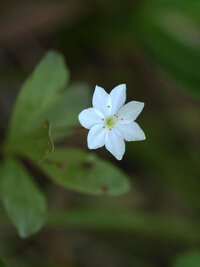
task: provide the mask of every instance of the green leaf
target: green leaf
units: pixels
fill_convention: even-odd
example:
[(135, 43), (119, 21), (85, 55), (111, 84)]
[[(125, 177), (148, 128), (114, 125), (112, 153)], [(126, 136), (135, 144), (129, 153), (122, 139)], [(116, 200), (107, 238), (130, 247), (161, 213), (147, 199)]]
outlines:
[(54, 153), (42, 164), (38, 166), (45, 174), (55, 182), (67, 188), (82, 192), (84, 193), (100, 195), (119, 195), (125, 193), (129, 190), (130, 186), (129, 181), (124, 173), (118, 168), (111, 163), (102, 160), (98, 158), (93, 154), (89, 154), (81, 150), (71, 148), (67, 149), (63, 149), (55, 149)]
[(24, 238), (40, 230), (44, 223), (46, 219), (46, 202), (44, 197), (42, 193), (38, 188), (25, 168), (21, 164), (21, 163), (11, 158), (7, 158), (4, 162), (2, 176), (0, 181), (1, 191), (1, 195), (3, 199), (3, 203), (6, 211), (12, 222), (17, 229), (20, 236)]
[(199, 267), (200, 265), (200, 251), (191, 251), (193, 252), (189, 252), (183, 255), (177, 257), (177, 258), (171, 266), (174, 267)]
[(198, 222), (174, 216), (169, 216), (158, 214), (139, 211), (132, 208), (131, 209), (126, 207), (120, 208), (119, 206), (111, 207), (107, 206), (103, 208), (102, 204), (92, 202), (88, 205), (83, 205), (65, 210), (59, 210), (50, 211), (48, 219), (47, 225), (51, 227), (69, 227), (86, 229), (97, 231), (107, 231), (124, 232), (134, 234), (138, 234), (144, 236), (159, 239), (163, 242), (167, 240), (173, 242), (173, 244), (183, 244), (183, 242), (190, 244), (192, 243), (198, 245), (200, 241), (199, 224)]
[(41, 162), (46, 159), (48, 153), (52, 153), (54, 149), (54, 144), (51, 137), (51, 125), (49, 121), (45, 120), (43, 124), (40, 127), (33, 131), (30, 135), (26, 136), (19, 142), (12, 144), (12, 149), (22, 155), (31, 155), (31, 158), (34, 158), (35, 161), (40, 162)]
[(54, 106), (46, 113), (46, 117), (51, 121), (52, 125), (52, 135), (54, 140), (58, 140), (65, 137), (70, 133), (72, 132), (73, 128), (79, 125), (78, 119), (78, 115), (82, 110), (83, 109), (88, 107), (90, 102), (91, 98), (89, 90), (88, 85), (87, 85), (83, 83), (75, 83), (71, 85), (62, 93), (62, 94), (60, 98)]
[(0, 256), (0, 267), (8, 267), (9, 266), (5, 260), (3, 260), (5, 259)]
[(173, 81), (181, 88), (188, 90), (193, 96), (200, 97), (200, 91), (199, 87), (200, 81), (200, 52), (199, 37), (200, 21), (197, 19), (196, 12), (200, 7), (199, 1), (194, 0), (190, 1), (170, 1), (152, 0), (146, 2), (146, 3), (138, 14), (137, 20), (133, 20), (138, 22), (134, 24), (135, 28), (150, 54), (156, 63), (167, 72)]
[(15, 140), (26, 135), (35, 127), (37, 127), (45, 118), (39, 116), (45, 112), (51, 105), (55, 103), (59, 95), (60, 90), (64, 87), (67, 81), (68, 77), (68, 72), (65, 65), (64, 59), (62, 55), (53, 51), (49, 51), (44, 57), (34, 71), (24, 83), (21, 90), (16, 102), (14, 108), (10, 125), (9, 132), (8, 140)]

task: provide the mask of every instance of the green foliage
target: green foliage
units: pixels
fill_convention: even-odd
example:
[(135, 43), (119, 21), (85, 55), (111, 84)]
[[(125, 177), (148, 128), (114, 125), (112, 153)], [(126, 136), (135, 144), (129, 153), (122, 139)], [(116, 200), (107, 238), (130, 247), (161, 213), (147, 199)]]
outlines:
[(66, 211), (51, 211), (47, 223), (49, 227), (66, 227), (64, 226), (86, 229), (110, 231), (114, 229), (115, 231), (120, 232), (139, 233), (143, 235), (148, 236), (167, 241), (172, 241), (177, 244), (183, 242), (195, 244), (199, 244), (200, 242), (199, 223), (195, 223), (185, 219), (172, 216), (160, 215), (137, 210), (133, 208), (131, 209), (115, 207), (109, 208), (111, 207), (102, 208), (102, 205), (95, 205), (90, 204), (90, 206), (83, 206), (76, 208), (70, 208)]
[(51, 106), (58, 99), (61, 89), (63, 89), (66, 84), (69, 75), (67, 70), (65, 64), (63, 56), (56, 52), (51, 51), (46, 54), (33, 73), (29, 77), (25, 82), (16, 101), (13, 112), (10, 125), (8, 140), (10, 142), (17, 139), (19, 140), (29, 133), (33, 128), (37, 126), (44, 121), (45, 117), (41, 117), (41, 114)]
[(93, 154), (88, 154), (83, 151), (79, 149), (70, 148), (66, 149), (57, 148), (52, 155), (47, 158), (49, 159), (39, 166), (39, 167), (45, 174), (55, 182), (67, 188), (86, 193), (92, 194), (115, 195), (119, 195), (124, 193), (128, 191), (130, 187), (129, 181), (124, 173), (112, 164), (108, 162), (102, 160), (98, 158)]
[[(45, 198), (41, 192), (17, 157), (22, 157), (30, 160), (51, 179), (55, 182), (67, 188), (86, 193), (101, 195), (119, 195), (127, 192), (130, 186), (129, 182), (125, 174), (112, 164), (99, 159), (92, 154), (88, 154), (78, 149), (55, 149), (55, 152), (50, 156), (54, 149), (52, 136), (56, 141), (72, 133), (74, 127), (78, 125), (78, 115), (81, 110), (89, 105), (89, 96), (88, 89), (85, 85), (79, 84), (75, 84), (61, 91), (64, 87), (68, 77), (68, 70), (66, 69), (63, 57), (59, 54), (51, 51), (47, 53), (23, 86), (15, 105), (11, 120), (8, 136), (3, 151), (6, 157), (1, 167), (1, 190), (0, 190), (4, 205), (10, 219), (17, 229), (21, 237), (26, 237), (38, 231), (44, 224), (46, 217), (46, 205)], [(7, 157), (13, 155), (16, 159)]]
[(53, 140), (57, 141), (65, 137), (71, 133), (73, 128), (79, 125), (78, 119), (78, 115), (82, 110), (83, 109), (89, 106), (91, 100), (90, 99), (90, 94), (88, 89), (89, 89), (87, 85), (83, 83), (75, 83), (70, 85), (67, 89), (63, 91), (60, 97), (56, 103), (45, 113), (47, 118), (51, 121), (52, 125), (52, 132)]
[(35, 161), (40, 162), (41, 162), (46, 159), (46, 157), (48, 153), (52, 153), (54, 149), (54, 145), (53, 141), (51, 137), (51, 125), (49, 121), (45, 120), (43, 124), (39, 127), (30, 133), (30, 135), (24, 137), (21, 141), (22, 142), (16, 142), (12, 144), (12, 150), (22, 155), (26, 152), (32, 153), (31, 154)]
[(0, 267), (9, 267), (9, 266), (5, 260), (3, 260), (5, 259), (0, 256)]
[(3, 199), (4, 206), (12, 222), (18, 230), (21, 237), (26, 237), (38, 231), (43, 225), (46, 219), (46, 202), (44, 197), (42, 193), (33, 181), (30, 175), (19, 161), (11, 158), (7, 158), (4, 162), (2, 176), (0, 182), (1, 188), (0, 192)]
[(135, 29), (153, 58), (171, 77), (178, 85), (181, 88), (187, 89), (193, 96), (200, 97), (200, 91), (199, 87), (200, 81), (200, 59), (199, 30), (200, 25), (199, 14), (197, 17), (197, 11), (200, 7), (199, 2), (195, 0), (189, 1), (164, 1), (160, 0), (158, 1), (152, 0), (146, 2), (146, 3), (134, 19)]
[(193, 252), (189, 252), (185, 254), (178, 256), (177, 258), (171, 266), (174, 267), (199, 267), (200, 265), (200, 251), (191, 251)]

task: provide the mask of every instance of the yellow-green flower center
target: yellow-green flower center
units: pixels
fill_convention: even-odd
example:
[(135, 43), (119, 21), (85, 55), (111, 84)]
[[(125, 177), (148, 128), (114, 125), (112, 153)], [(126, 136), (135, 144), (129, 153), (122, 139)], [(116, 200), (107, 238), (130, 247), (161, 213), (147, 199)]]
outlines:
[(115, 125), (116, 121), (114, 117), (112, 116), (108, 117), (105, 119), (105, 125), (108, 127), (113, 127)]

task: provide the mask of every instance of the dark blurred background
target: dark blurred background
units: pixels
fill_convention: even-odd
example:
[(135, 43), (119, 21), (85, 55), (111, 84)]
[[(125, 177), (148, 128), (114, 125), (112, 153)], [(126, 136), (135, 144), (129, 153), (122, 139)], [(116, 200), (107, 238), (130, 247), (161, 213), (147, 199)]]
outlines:
[[(133, 0), (101, 0), (36, 1), (10, 0), (0, 2), (0, 135), (2, 142), (5, 135), (14, 101), (24, 80), (31, 72), (47, 50), (54, 49), (64, 54), (71, 76), (71, 81), (87, 83), (92, 93), (96, 84), (103, 87), (109, 92), (112, 88), (121, 83), (127, 83), (128, 100), (136, 100), (145, 102), (145, 109), (137, 120), (147, 136), (147, 141), (127, 143), (127, 150), (123, 160), (117, 163), (103, 148), (94, 152), (118, 165), (131, 177), (132, 191), (121, 197), (97, 197), (71, 192), (49, 182), (43, 184), (50, 208), (59, 209), (63, 208), (73, 215), (73, 207), (79, 208), (83, 217), (91, 215), (91, 225), (81, 225), (82, 218), (78, 224), (59, 222), (48, 226), (32, 237), (24, 240), (19, 238), (14, 229), (6, 225), (0, 227), (0, 250), (13, 266), (45, 266), (96, 267), (107, 266), (111, 267), (132, 266), (140, 267), (175, 266), (175, 259), (182, 254), (199, 249), (200, 241), (199, 227), (200, 223), (200, 166), (199, 162), (200, 142), (200, 102), (200, 2), (196, 0)], [(116, 211), (128, 210), (127, 223), (116, 230), (105, 214), (101, 216), (102, 224), (98, 220), (98, 214), (89, 212), (91, 207), (95, 210), (107, 206)], [(86, 130), (81, 128), (73, 135), (60, 144), (66, 146), (71, 145), (86, 148)]]

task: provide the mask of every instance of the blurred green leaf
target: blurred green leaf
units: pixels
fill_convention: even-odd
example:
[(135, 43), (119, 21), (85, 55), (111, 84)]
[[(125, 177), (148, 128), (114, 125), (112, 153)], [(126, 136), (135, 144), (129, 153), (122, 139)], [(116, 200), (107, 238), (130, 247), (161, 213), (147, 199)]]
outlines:
[(20, 142), (15, 142), (17, 143), (12, 144), (12, 149), (14, 149), (16, 153), (17, 152), (22, 155), (26, 153), (30, 154), (33, 159), (34, 157), (34, 161), (41, 162), (46, 159), (46, 157), (48, 153), (52, 153), (54, 149), (54, 144), (51, 137), (51, 125), (49, 121), (45, 120), (43, 124), (29, 135), (24, 137)]
[(69, 227), (86, 229), (104, 231), (111, 231), (134, 233), (138, 233), (142, 235), (149, 236), (163, 240), (173, 240), (174, 243), (184, 242), (198, 244), (200, 243), (199, 223), (178, 217), (173, 217), (144, 212), (133, 209), (121, 208), (102, 208), (102, 206), (94, 205), (90, 204), (90, 206), (69, 209), (66, 211), (55, 211), (50, 213), (47, 224), (52, 227)]
[(200, 97), (200, 91), (199, 87), (200, 81), (200, 33), (200, 22), (197, 18), (197, 12), (196, 11), (200, 9), (199, 1), (194, 0), (190, 1), (177, 1), (179, 0), (172, 1), (152, 0), (145, 3), (134, 19), (135, 29), (154, 59), (171, 77), (179, 86), (181, 88), (187, 89), (193, 96)]
[(5, 209), (12, 222), (18, 230), (20, 236), (24, 238), (39, 231), (43, 225), (46, 219), (46, 202), (44, 197), (42, 193), (38, 188), (27, 171), (21, 164), (21, 163), (11, 158), (7, 158), (4, 162), (2, 176), (0, 182), (1, 189), (0, 190), (1, 196), (2, 196)]
[(34, 71), (25, 82), (23, 85), (15, 104), (10, 125), (9, 132), (8, 140), (15, 140), (19, 138), (23, 138), (27, 133), (31, 131), (33, 127), (37, 126), (45, 119), (40, 116), (46, 110), (53, 104), (54, 104), (59, 96), (59, 92), (65, 85), (67, 81), (68, 77), (68, 71), (65, 65), (64, 59), (62, 55), (53, 51), (49, 51), (44, 57)]
[(200, 251), (191, 251), (193, 252), (189, 252), (183, 255), (178, 256), (177, 258), (171, 266), (174, 267), (199, 267), (200, 265)]
[(79, 125), (78, 119), (78, 115), (81, 111), (83, 109), (88, 107), (91, 100), (88, 85), (87, 85), (83, 83), (75, 83), (71, 85), (62, 93), (62, 94), (60, 98), (54, 106), (48, 111), (47, 110), (46, 116), (52, 123), (52, 132), (53, 140), (58, 140), (62, 138), (67, 136), (70, 132), (71, 133), (74, 127)]
[[(114, 207), (106, 207), (102, 208), (102, 205), (97, 204), (97, 202), (90, 199), (90, 205), (81, 204), (77, 207), (60, 210), (53, 210), (48, 213), (47, 226), (54, 228), (59, 228), (63, 227), (77, 229), (82, 229), (107, 232), (113, 231), (117, 233), (141, 234), (142, 236), (151, 237), (155, 239), (159, 239), (163, 242), (167, 241), (171, 241), (175, 244), (181, 244), (181, 247), (184, 243), (198, 245), (200, 244), (200, 233), (199, 231), (200, 223), (194, 220), (190, 220), (182, 217), (162, 215), (145, 211), (140, 211), (133, 208), (126, 208), (128, 207), (119, 208), (118, 205)], [(0, 211), (0, 224), (5, 225), (8, 221), (5, 215)]]
[(1, 257), (1, 254), (0, 256), (0, 267), (9, 267), (9, 266), (4, 259), (4, 258)]
[(111, 163), (102, 160), (98, 158), (93, 154), (89, 154), (81, 150), (72, 148), (65, 149), (58, 148), (60, 149), (55, 149), (54, 153), (48, 157), (48, 159), (42, 164), (37, 166), (49, 177), (55, 182), (67, 188), (90, 194), (94, 194), (101, 195), (99, 194), (110, 195), (119, 195), (124, 193), (128, 191), (130, 187), (129, 181), (125, 174), (118, 168)]

